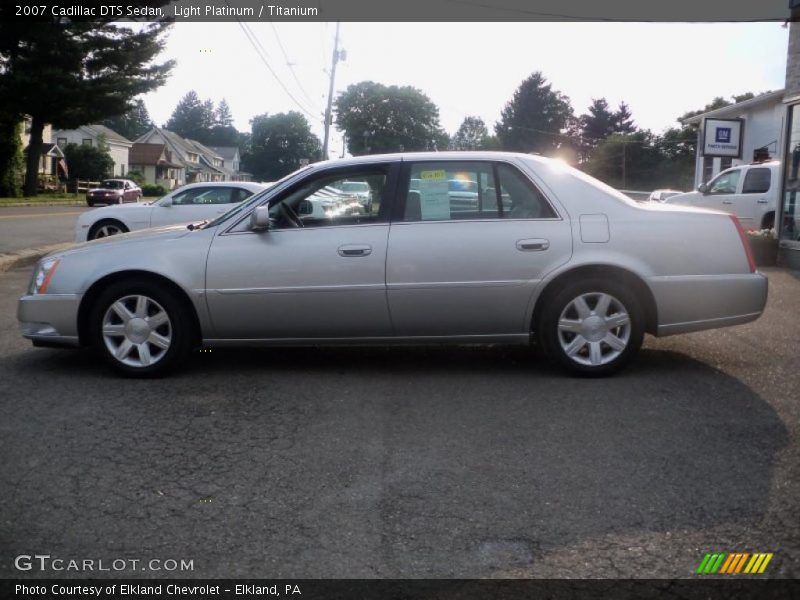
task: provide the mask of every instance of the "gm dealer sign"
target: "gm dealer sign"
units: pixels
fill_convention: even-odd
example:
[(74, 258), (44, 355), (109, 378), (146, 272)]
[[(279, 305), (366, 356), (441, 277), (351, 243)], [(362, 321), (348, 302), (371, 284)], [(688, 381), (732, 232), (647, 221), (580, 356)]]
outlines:
[(718, 119), (706, 118), (704, 121), (704, 131), (703, 156), (711, 156), (741, 158), (742, 150), (742, 140), (744, 125), (743, 119)]

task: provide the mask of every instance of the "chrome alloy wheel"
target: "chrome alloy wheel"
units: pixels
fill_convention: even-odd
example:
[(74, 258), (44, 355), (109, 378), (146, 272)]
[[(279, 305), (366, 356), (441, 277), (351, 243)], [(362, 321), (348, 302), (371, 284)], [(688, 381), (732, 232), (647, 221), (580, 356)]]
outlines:
[(558, 323), (558, 339), (562, 349), (569, 358), (579, 364), (590, 366), (598, 366), (608, 364), (619, 356), (627, 347), (631, 332), (631, 319), (625, 307), (617, 298), (605, 293), (593, 292), (581, 294), (568, 303), (560, 316)]
[(124, 232), (120, 226), (110, 223), (98, 227), (93, 239), (97, 239), (114, 235), (120, 234)]
[(116, 300), (105, 312), (102, 323), (102, 335), (106, 347), (114, 358), (125, 365), (133, 367), (145, 367), (155, 364), (165, 356), (172, 342), (172, 326), (169, 316), (162, 306), (149, 297), (142, 295), (129, 295)]

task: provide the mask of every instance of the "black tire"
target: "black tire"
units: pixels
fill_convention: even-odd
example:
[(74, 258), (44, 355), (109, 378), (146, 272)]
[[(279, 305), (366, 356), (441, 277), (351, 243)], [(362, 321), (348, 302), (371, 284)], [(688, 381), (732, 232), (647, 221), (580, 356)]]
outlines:
[[(91, 227), (87, 236), (87, 241), (118, 234), (116, 233), (125, 233), (129, 232), (128, 228), (122, 223), (113, 219), (104, 219), (97, 222)], [(119, 230), (115, 233), (100, 234), (104, 228), (108, 229), (113, 227)]]
[[(571, 282), (546, 299), (537, 324), (538, 341), (545, 354), (561, 368), (578, 375), (600, 377), (614, 374), (624, 367), (637, 353), (642, 343), (644, 334), (644, 312), (637, 296), (621, 283), (600, 279)], [(563, 313), (566, 320), (572, 323), (585, 321), (579, 317), (573, 302), (584, 296), (594, 321), (582, 325), (581, 334), (560, 330), (559, 323)], [(598, 321), (594, 311), (602, 295), (610, 296), (610, 310), (615, 311), (608, 318), (621, 316), (623, 311), (628, 314), (628, 323), (608, 330), (605, 318)], [(624, 338), (626, 343), (623, 349), (612, 348), (604, 339), (609, 339), (615, 343)], [(567, 352), (574, 341), (578, 351), (571, 357)], [(595, 347), (599, 357), (596, 364), (586, 364), (593, 362)], [(594, 339), (609, 332), (614, 337)]]
[(87, 206), (90, 207), (94, 207), (94, 203), (87, 200)]
[[(177, 366), (190, 353), (193, 338), (192, 323), (180, 301), (169, 288), (157, 282), (146, 279), (132, 279), (113, 283), (102, 291), (94, 303), (90, 312), (89, 328), (90, 342), (93, 349), (112, 368), (125, 376), (145, 378), (162, 376)], [(162, 309), (168, 317), (168, 323), (152, 330), (165, 338), (170, 337), (169, 347), (162, 350), (146, 341), (149, 349), (147, 354), (152, 363), (146, 366), (127, 364), (114, 356), (103, 334), (103, 326), (107, 313), (111, 314), (112, 306), (119, 301), (127, 302), (129, 307), (135, 298), (141, 296), (150, 299), (149, 308), (158, 315)], [(132, 347), (132, 351), (123, 359), (142, 362), (142, 357), (138, 350)], [(121, 344), (131, 340), (126, 335), (113, 338), (112, 344), (118, 339)], [(135, 344), (134, 346), (141, 347), (143, 343)], [(141, 335), (147, 335), (146, 331)]]

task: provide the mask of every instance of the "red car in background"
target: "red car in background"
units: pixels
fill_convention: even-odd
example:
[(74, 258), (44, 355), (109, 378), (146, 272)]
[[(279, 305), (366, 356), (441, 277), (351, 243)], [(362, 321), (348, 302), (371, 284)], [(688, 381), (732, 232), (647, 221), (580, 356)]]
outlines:
[(120, 204), (128, 202), (138, 202), (142, 195), (142, 190), (137, 184), (130, 180), (124, 179), (108, 179), (102, 181), (98, 187), (87, 191), (86, 197), (87, 205), (91, 207), (97, 204)]

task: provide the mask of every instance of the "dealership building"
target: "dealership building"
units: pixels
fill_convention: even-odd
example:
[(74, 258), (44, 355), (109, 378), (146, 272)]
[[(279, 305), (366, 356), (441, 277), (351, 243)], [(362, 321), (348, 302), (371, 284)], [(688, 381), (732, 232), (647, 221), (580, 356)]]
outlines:
[(700, 114), (684, 120), (683, 123), (698, 125), (698, 138), (694, 187), (707, 182), (725, 169), (757, 160), (770, 160), (779, 159), (782, 151), (786, 112), (786, 107), (783, 102), (785, 90), (781, 89), (759, 95), (751, 99)]
[(792, 18), (787, 55), (786, 83), (782, 101), (786, 111), (781, 157), (783, 173), (779, 212), (783, 216), (777, 224), (779, 241), (779, 264), (800, 270), (800, 232), (797, 226), (800, 221), (800, 199), (797, 195), (800, 191), (800, 178), (797, 171), (800, 166), (800, 21), (800, 0), (790, 0)]

